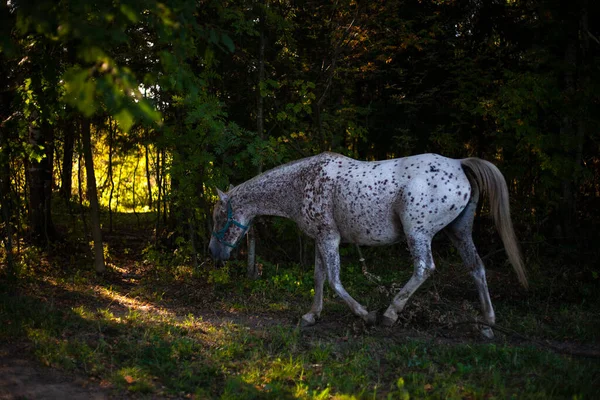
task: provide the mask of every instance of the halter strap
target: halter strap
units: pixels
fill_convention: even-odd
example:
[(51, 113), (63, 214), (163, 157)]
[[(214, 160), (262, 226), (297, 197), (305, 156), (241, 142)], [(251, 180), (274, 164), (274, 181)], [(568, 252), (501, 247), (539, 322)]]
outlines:
[[(227, 201), (227, 220), (225, 224), (221, 229), (217, 231), (213, 231), (212, 234), (218, 241), (220, 243), (228, 247), (236, 248), (243, 237), (249, 228), (249, 225), (245, 225), (233, 219), (233, 213), (230, 201)], [(233, 243), (225, 241), (224, 236), (232, 224), (242, 229), (243, 231), (239, 238)]]

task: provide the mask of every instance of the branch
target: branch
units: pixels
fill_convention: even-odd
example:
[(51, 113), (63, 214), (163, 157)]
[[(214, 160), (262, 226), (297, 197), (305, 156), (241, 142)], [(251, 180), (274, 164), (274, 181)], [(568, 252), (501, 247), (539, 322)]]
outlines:
[(358, 16), (359, 10), (359, 6), (357, 6), (356, 13), (354, 17), (350, 23), (346, 28), (343, 35), (339, 39), (337, 44), (335, 45), (331, 63), (325, 70), (326, 71), (332, 69), (328, 77), (326, 85), (320, 98), (317, 102), (317, 106), (321, 108), (327, 95), (333, 80), (333, 76), (335, 72), (336, 63), (344, 43), (352, 28)]
[(600, 45), (600, 40), (595, 36), (588, 30), (586, 28), (586, 32), (590, 38), (596, 42), (596, 43)]
[(6, 123), (10, 122), (12, 119), (17, 117), (18, 116), (22, 115), (22, 112), (20, 111), (15, 111), (15, 112), (5, 119), (0, 123), (0, 128), (2, 128), (4, 127)]

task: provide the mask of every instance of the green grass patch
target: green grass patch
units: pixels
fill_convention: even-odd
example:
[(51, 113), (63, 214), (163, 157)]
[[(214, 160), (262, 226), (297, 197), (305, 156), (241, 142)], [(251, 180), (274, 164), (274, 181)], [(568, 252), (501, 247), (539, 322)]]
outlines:
[[(398, 399), (419, 398), (440, 399), (489, 398), (594, 398), (600, 382), (600, 368), (596, 359), (563, 355), (542, 344), (549, 340), (598, 346), (598, 319), (592, 303), (555, 302), (534, 294), (524, 303), (515, 300), (500, 290), (494, 300), (500, 324), (535, 339), (530, 342), (499, 334), (495, 342), (484, 342), (471, 332), (449, 331), (446, 326), (478, 311), (478, 303), (471, 282), (456, 274), (434, 276), (411, 300), (399, 325), (391, 329), (365, 327), (327, 288), (322, 322), (313, 328), (301, 329), (294, 324), (311, 305), (312, 272), (297, 265), (263, 265), (263, 277), (257, 281), (245, 280), (243, 264), (230, 263), (223, 269), (211, 266), (199, 272), (177, 266), (181, 262), (171, 259), (172, 265), (163, 265), (158, 273), (149, 269), (133, 284), (114, 271), (101, 278), (85, 269), (47, 268), (44, 274), (24, 273), (15, 286), (0, 285), (0, 342), (27, 342), (32, 355), (45, 365), (109, 382), (116, 394), (233, 399), (331, 399)], [(342, 276), (349, 291), (372, 309), (386, 306), (390, 299), (362, 274), (360, 266), (350, 264)], [(404, 281), (411, 272), (382, 267), (371, 270), (389, 284)], [(459, 279), (459, 290), (446, 284), (449, 279)], [(156, 252), (149, 257), (155, 262), (167, 260)]]

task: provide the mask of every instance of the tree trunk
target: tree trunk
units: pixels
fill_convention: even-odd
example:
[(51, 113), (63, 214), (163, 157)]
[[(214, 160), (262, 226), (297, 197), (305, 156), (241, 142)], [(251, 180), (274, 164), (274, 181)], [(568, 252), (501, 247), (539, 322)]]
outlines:
[(168, 226), (168, 215), (167, 198), (168, 200), (167, 193), (167, 183), (166, 164), (165, 159), (166, 161), (166, 149), (161, 150), (162, 156), (161, 154), (162, 163), (161, 161), (162, 191), (162, 201), (163, 215), (162, 213), (163, 221), (163, 226)]
[(112, 201), (114, 190), (113, 167), (112, 154), (114, 149), (113, 146), (113, 141), (114, 137), (113, 133), (112, 122), (109, 117), (108, 138), (109, 145), (108, 158), (108, 178), (111, 186), (109, 194), (109, 200), (108, 204), (109, 212), (109, 232), (112, 233), (113, 229)]
[(13, 259), (12, 230), (12, 205), (10, 199), (10, 148), (3, 127), (0, 125), (0, 205), (2, 212), (2, 224), (4, 227), (4, 234), (3, 239), (6, 252), (6, 261), (8, 276), (12, 281), (16, 276), (16, 272)]
[(137, 221), (138, 229), (140, 228), (140, 221), (139, 214), (137, 213), (136, 194), (136, 190), (135, 192), (136, 187), (137, 171), (139, 166), (140, 160), (139, 154), (139, 150), (138, 148), (136, 159), (136, 165), (134, 169), (133, 175), (132, 186), (132, 202), (133, 212), (135, 216)]
[(120, 199), (122, 176), (122, 172), (124, 164), (122, 161), (119, 167), (118, 184), (116, 192), (116, 205), (115, 209), (118, 211), (120, 203)]
[(104, 260), (102, 236), (100, 222), (99, 207), (98, 200), (91, 145), (90, 120), (83, 119), (81, 133), (86, 170), (87, 182), (87, 191), (90, 204), (92, 237), (94, 242), (95, 260), (95, 269), (97, 273), (103, 273), (106, 269)]
[(194, 216), (194, 210), (188, 209), (189, 210), (185, 213), (188, 214), (187, 222), (189, 233), (190, 244), (192, 248), (192, 265), (195, 271), (197, 271), (199, 266), (198, 260), (198, 256), (196, 234), (196, 219)]
[(29, 177), (30, 181), (29, 200), (30, 224), (30, 230), (33, 240), (40, 244), (45, 243), (47, 244), (55, 239), (56, 233), (52, 220), (51, 211), (52, 175), (53, 147), (53, 131), (48, 123), (42, 122), (41, 127), (35, 126), (33, 120), (29, 127), (29, 142), (32, 147), (44, 149), (44, 154), (40, 155), (40, 158), (30, 160)]
[(151, 174), (149, 158), (149, 153), (148, 144), (144, 145), (145, 150), (145, 154), (146, 172), (147, 185), (148, 197), (148, 205), (150, 210), (152, 209), (153, 201), (152, 195)]
[(78, 190), (79, 208), (81, 216), (81, 220), (83, 225), (84, 238), (88, 236), (88, 231), (87, 224), (85, 216), (85, 211), (83, 205), (83, 187), (82, 182), (83, 184), (82, 173), (82, 153), (83, 155), (81, 141), (78, 146), (79, 147), (78, 152), (78, 167), (77, 172)]
[(562, 172), (561, 181), (561, 198), (559, 204), (559, 216), (562, 235), (567, 238), (573, 238), (575, 234), (576, 208), (576, 198), (581, 176), (581, 170), (583, 155), (583, 149), (586, 133), (586, 119), (588, 112), (588, 102), (583, 94), (589, 86), (589, 77), (587, 63), (587, 55), (589, 46), (588, 25), (588, 2), (585, 0), (581, 3), (573, 3), (571, 11), (567, 16), (569, 28), (565, 51), (564, 96), (571, 105), (564, 113), (561, 126), (561, 136), (563, 136), (564, 150), (571, 161), (567, 164)]
[[(261, 91), (261, 88), (265, 79), (265, 19), (264, 4), (260, 4), (261, 9), (260, 14), (260, 31), (259, 48), (258, 71), (258, 81), (256, 93), (257, 101), (257, 115), (256, 120), (257, 132), (261, 140), (264, 140), (264, 98)], [(256, 240), (254, 228), (252, 226), (247, 235), (247, 244), (248, 248), (247, 259), (247, 277), (250, 279), (258, 279), (259, 273), (256, 263)], [(257, 170), (258, 174), (262, 173), (263, 167), (263, 163), (261, 158)]]
[(160, 151), (156, 150), (156, 161), (155, 165), (156, 173), (156, 182), (158, 191), (157, 196), (157, 200), (156, 207), (157, 215), (155, 231), (155, 242), (159, 241), (158, 240), (160, 228), (161, 206), (161, 189), (162, 181), (161, 177), (160, 158)]
[(3, 188), (4, 184), (5, 176), (2, 176), (0, 186), (0, 206), (2, 209), (2, 224), (4, 227), (4, 234), (3, 239), (5, 247), (6, 257), (5, 256), (8, 275), (9, 278), (15, 278), (16, 272), (13, 259), (12, 232), (11, 219), (10, 201)]
[(64, 131), (64, 142), (62, 166), (61, 186), (58, 194), (64, 199), (68, 201), (71, 197), (72, 185), (72, 178), (73, 160), (75, 137), (75, 132), (74, 134), (75, 127), (73, 121), (69, 121)]

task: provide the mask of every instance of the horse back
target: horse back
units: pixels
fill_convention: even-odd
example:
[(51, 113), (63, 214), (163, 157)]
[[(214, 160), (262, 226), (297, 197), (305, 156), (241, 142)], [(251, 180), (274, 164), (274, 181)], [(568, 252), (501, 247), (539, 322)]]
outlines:
[(469, 201), (471, 190), (470, 184), (458, 160), (451, 159), (434, 154), (425, 154), (403, 158), (371, 162), (359, 161), (333, 153), (324, 153), (314, 158), (313, 179), (307, 186), (303, 203), (303, 213), (309, 221), (318, 222), (321, 230), (333, 229), (339, 232), (342, 241), (368, 245), (386, 244), (398, 241), (406, 231), (418, 231), (432, 236), (457, 217)]

